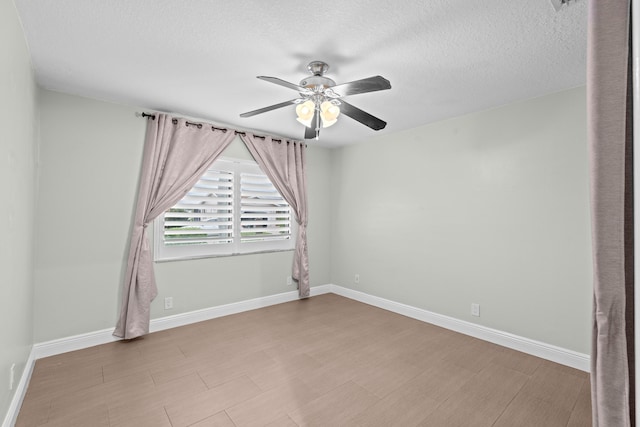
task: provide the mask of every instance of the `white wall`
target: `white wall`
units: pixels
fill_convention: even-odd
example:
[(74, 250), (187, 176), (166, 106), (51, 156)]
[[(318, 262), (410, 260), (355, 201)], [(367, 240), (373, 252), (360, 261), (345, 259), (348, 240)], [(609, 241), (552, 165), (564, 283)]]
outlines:
[[(590, 354), (591, 267), (586, 130), (586, 99), (583, 87), (532, 100), (448, 120), (406, 131), (378, 137), (364, 143), (335, 150), (332, 154), (332, 224), (334, 228), (332, 247), (332, 282), (374, 295), (580, 352)], [(469, 310), (472, 302), (481, 304), (481, 317), (472, 317)], [(355, 273), (360, 274), (360, 284), (353, 283)]]
[[(32, 266), (33, 230), (33, 213), (35, 209), (36, 177), (35, 155), (37, 144), (37, 113), (36, 90), (32, 73), (29, 54), (15, 7), (12, 0), (0, 0), (0, 124), (3, 134), (0, 138), (0, 222), (2, 226), (2, 235), (0, 239), (0, 289), (4, 298), (0, 314), (0, 421), (4, 419), (33, 344), (33, 312), (32, 301), (33, 289)], [(16, 363), (14, 391), (8, 391), (10, 365)]]
[[(38, 239), (35, 270), (35, 341), (39, 342), (114, 327), (120, 302), (120, 289), (125, 267), (124, 262), (128, 246), (128, 235), (135, 202), (146, 122), (134, 114), (142, 109), (112, 104), (43, 90), (41, 94), (41, 132), (42, 136), (39, 209), (36, 225)], [(151, 318), (157, 318), (233, 302), (295, 290), (285, 282), (291, 271), (292, 254), (283, 252), (164, 263), (155, 264), (159, 296), (151, 305)], [(327, 149), (311, 148), (308, 152), (308, 179), (310, 222), (308, 233), (312, 286), (329, 283), (330, 241), (327, 233), (329, 213), (329, 153)], [(236, 157), (251, 156), (238, 138), (225, 154)], [(174, 309), (165, 311), (163, 305), (164, 296), (174, 297)]]

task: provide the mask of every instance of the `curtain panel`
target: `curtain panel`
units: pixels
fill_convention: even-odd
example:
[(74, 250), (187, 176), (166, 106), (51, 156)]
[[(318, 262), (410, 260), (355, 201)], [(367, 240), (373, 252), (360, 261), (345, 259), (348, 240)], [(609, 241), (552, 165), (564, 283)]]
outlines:
[(306, 181), (306, 143), (283, 140), (274, 140), (270, 137), (258, 137), (250, 133), (241, 134), (241, 138), (258, 164), (269, 178), (280, 193), (294, 211), (298, 225), (298, 231), (292, 271), (292, 277), (298, 284), (299, 298), (306, 298), (310, 296), (309, 273), (309, 263), (306, 232), (308, 220)]
[(136, 209), (131, 235), (127, 266), (122, 292), (122, 302), (119, 318), (113, 335), (127, 340), (149, 333), (150, 311), (150, 304), (157, 294), (151, 251), (147, 234), (148, 225), (156, 218), (180, 200), (193, 186), (213, 162), (235, 138), (235, 132), (217, 129), (209, 125), (189, 123), (184, 119), (172, 118), (164, 114), (157, 114), (155, 120), (148, 119)]
[(593, 425), (599, 427), (635, 426), (635, 393), (633, 312), (634, 308), (633, 223), (632, 92), (630, 50), (630, 31), (631, 25), (630, 0), (594, 0), (589, 2), (587, 73), (587, 99), (588, 131), (591, 168), (591, 199), (594, 271), (593, 330), (591, 360), (591, 373)]

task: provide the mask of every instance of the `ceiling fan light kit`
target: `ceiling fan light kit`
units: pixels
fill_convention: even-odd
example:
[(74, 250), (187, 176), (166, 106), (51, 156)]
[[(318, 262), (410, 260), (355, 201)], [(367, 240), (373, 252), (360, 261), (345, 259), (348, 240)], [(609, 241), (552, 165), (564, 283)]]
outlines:
[(390, 82), (381, 76), (375, 76), (339, 85), (323, 74), (330, 68), (324, 61), (313, 61), (306, 67), (312, 75), (300, 81), (299, 85), (287, 82), (278, 78), (265, 76), (258, 76), (259, 79), (263, 80), (298, 91), (300, 98), (295, 99), (248, 112), (240, 115), (242, 117), (249, 117), (290, 105), (296, 105), (295, 111), (297, 116), (296, 120), (305, 126), (305, 139), (318, 139), (321, 126), (325, 128), (334, 125), (341, 113), (375, 130), (383, 129), (387, 123), (345, 102), (342, 98), (351, 95), (389, 89), (391, 88)]

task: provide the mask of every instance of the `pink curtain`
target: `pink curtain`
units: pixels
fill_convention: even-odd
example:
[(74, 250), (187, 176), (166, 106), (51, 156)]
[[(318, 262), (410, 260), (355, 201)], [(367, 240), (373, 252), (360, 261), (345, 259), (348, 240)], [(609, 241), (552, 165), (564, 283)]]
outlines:
[(256, 161), (294, 211), (298, 225), (298, 232), (292, 271), (292, 278), (298, 282), (299, 298), (305, 298), (310, 296), (309, 278), (309, 264), (306, 233), (308, 218), (306, 183), (306, 144), (299, 142), (280, 140), (274, 140), (270, 137), (259, 137), (247, 133), (240, 136)]
[(136, 210), (131, 236), (127, 268), (124, 282), (120, 315), (113, 336), (130, 339), (149, 333), (150, 304), (157, 294), (150, 247), (147, 235), (147, 227), (156, 218), (180, 200), (193, 186), (213, 162), (235, 137), (234, 131), (219, 130), (203, 124), (190, 123), (183, 119), (176, 119), (159, 113), (154, 120), (148, 120)]
[(594, 0), (589, 3), (588, 58), (587, 77), (589, 146), (591, 161), (591, 182), (594, 273), (593, 335), (591, 361), (593, 425), (601, 427), (622, 427), (634, 425), (634, 381), (634, 331), (633, 324), (634, 298), (633, 231), (632, 96), (630, 49), (630, 0)]

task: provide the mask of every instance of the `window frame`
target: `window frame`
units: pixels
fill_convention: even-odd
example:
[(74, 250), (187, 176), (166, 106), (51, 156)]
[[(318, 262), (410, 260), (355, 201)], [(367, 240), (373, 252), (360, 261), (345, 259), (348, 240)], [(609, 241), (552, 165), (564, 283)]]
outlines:
[(295, 247), (298, 225), (293, 211), (290, 206), (290, 237), (286, 239), (269, 241), (241, 242), (241, 208), (242, 204), (241, 191), (241, 177), (243, 173), (263, 175), (270, 181), (266, 175), (255, 161), (228, 157), (220, 157), (214, 161), (205, 174), (211, 171), (228, 171), (233, 172), (233, 232), (232, 243), (193, 245), (164, 245), (164, 213), (160, 215), (154, 220), (153, 229), (154, 262), (164, 262), (243, 255), (288, 251), (293, 251)]

